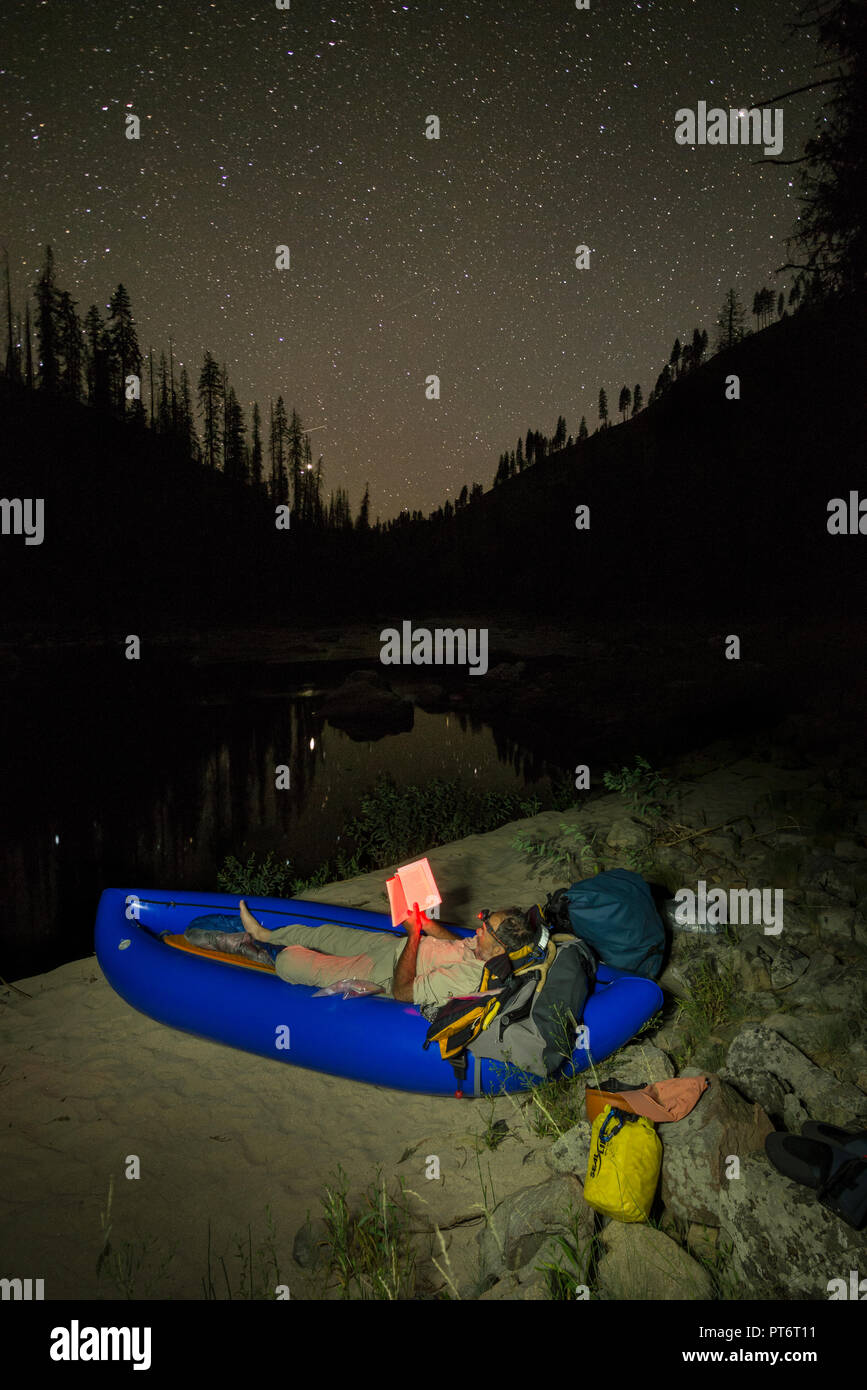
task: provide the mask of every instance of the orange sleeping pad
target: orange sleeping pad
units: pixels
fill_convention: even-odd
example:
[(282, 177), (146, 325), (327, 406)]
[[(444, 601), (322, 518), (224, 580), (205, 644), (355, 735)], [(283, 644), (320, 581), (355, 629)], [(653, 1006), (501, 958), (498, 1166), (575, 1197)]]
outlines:
[(193, 944), (182, 934), (165, 934), (162, 938), (164, 942), (177, 949), (229, 964), (268, 973), (275, 973), (275, 965), (256, 962), (239, 955), (206, 949)]

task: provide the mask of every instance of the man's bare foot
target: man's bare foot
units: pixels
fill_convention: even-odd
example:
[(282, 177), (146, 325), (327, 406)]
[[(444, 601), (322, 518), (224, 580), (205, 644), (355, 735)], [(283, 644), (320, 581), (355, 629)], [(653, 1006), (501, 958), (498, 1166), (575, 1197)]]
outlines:
[(253, 916), (243, 899), (239, 903), (241, 920), (246, 931), (255, 941), (262, 941), (266, 940), (270, 934), (263, 928)]

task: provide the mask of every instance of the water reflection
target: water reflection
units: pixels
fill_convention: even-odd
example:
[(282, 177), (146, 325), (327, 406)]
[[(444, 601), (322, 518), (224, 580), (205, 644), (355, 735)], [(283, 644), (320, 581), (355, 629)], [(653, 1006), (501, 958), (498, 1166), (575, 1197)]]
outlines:
[[(6, 745), (0, 869), (5, 928), (1, 975), (14, 980), (91, 953), (95, 906), (103, 886), (215, 889), (217, 871), (229, 852), (242, 859), (272, 851), (301, 877), (337, 852), (339, 832), (380, 773), (389, 772), (399, 786), (453, 776), (490, 790), (548, 792), (550, 768), (542, 755), (461, 712), (427, 713), (416, 706), (411, 729), (360, 742), (316, 715), (316, 696), (174, 698), (168, 690), (139, 699), (132, 690), (52, 705), (35, 700), (15, 712), (15, 735)], [(279, 767), (289, 768), (289, 788), (277, 787)]]

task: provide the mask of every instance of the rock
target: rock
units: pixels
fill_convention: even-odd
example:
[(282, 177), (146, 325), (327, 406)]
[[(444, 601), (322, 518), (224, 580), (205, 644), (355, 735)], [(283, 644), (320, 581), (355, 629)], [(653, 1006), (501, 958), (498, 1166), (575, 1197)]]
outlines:
[(837, 1124), (843, 1124), (867, 1122), (867, 1097), (856, 1086), (840, 1082), (812, 1061), (777, 1032), (765, 1025), (750, 1025), (740, 1031), (731, 1044), (722, 1076), (730, 1080), (742, 1093), (755, 1099), (749, 1088), (749, 1077), (757, 1073), (767, 1074), (778, 1079), (786, 1093), (793, 1093), (811, 1118)]
[(690, 1250), (696, 1257), (711, 1260), (715, 1257), (719, 1240), (719, 1232), (717, 1228), (696, 1223), (691, 1223), (687, 1233), (687, 1244)]
[(854, 939), (855, 912), (853, 907), (832, 906), (821, 907), (814, 913), (820, 938), (845, 941)]
[(616, 850), (620, 850), (633, 848), (642, 849), (648, 845), (650, 837), (648, 829), (631, 818), (621, 818), (614, 821), (609, 830), (606, 842), (609, 847)]
[(591, 1141), (592, 1127), (588, 1119), (582, 1119), (560, 1137), (546, 1152), (546, 1161), (555, 1173), (568, 1173), (581, 1175), (582, 1181), (587, 1170)]
[(810, 957), (780, 942), (779, 938), (764, 936), (740, 946), (736, 957), (737, 963), (736, 967), (742, 986), (747, 990), (762, 990), (787, 988), (803, 975), (810, 965)]
[(738, 946), (720, 936), (705, 934), (690, 934), (689, 938), (683, 938), (683, 945), (678, 944), (666, 968), (661, 975), (658, 982), (663, 990), (671, 993), (677, 998), (690, 998), (707, 980), (710, 973), (722, 979), (731, 971), (736, 974), (740, 958)]
[(829, 1280), (848, 1277), (850, 1269), (864, 1266), (865, 1237), (820, 1206), (813, 1191), (786, 1178), (772, 1166), (764, 1153), (743, 1156), (738, 1177), (725, 1184), (720, 1194), (720, 1224), (724, 1235), (732, 1245), (731, 1270), (740, 1285), (742, 1297), (784, 1301), (787, 1306), (794, 1300), (827, 1300)]
[(833, 965), (812, 968), (804, 977), (804, 987), (797, 996), (805, 1003), (809, 1001), (808, 988), (813, 987), (812, 1009), (857, 1021), (863, 1019), (867, 1005), (867, 992), (863, 972), (852, 971), (852, 967), (834, 958)]
[(832, 855), (817, 849), (808, 858), (803, 870), (802, 881), (805, 887), (826, 896), (844, 903), (854, 903), (858, 895), (853, 880), (853, 874)]
[(867, 859), (867, 846), (850, 839), (841, 839), (834, 844), (834, 855), (838, 859), (862, 861)]
[(533, 1259), (546, 1240), (553, 1234), (569, 1235), (572, 1222), (576, 1219), (588, 1242), (593, 1230), (593, 1212), (584, 1201), (582, 1185), (573, 1175), (562, 1174), (543, 1183), (521, 1189), (503, 1200), (492, 1214), (488, 1226), (479, 1233), (480, 1259), (483, 1275), (498, 1278), (509, 1271), (517, 1271)]
[(479, 1301), (529, 1300), (550, 1301), (549, 1275), (544, 1266), (552, 1265), (567, 1277), (573, 1290), (587, 1286), (590, 1258), (590, 1241), (588, 1240), (582, 1250), (576, 1252), (580, 1263), (578, 1269), (554, 1237), (545, 1240), (531, 1260), (515, 1273), (508, 1273), (494, 1285), (479, 1296)]
[(719, 1226), (719, 1194), (726, 1181), (728, 1157), (764, 1150), (765, 1136), (774, 1130), (770, 1120), (758, 1104), (748, 1102), (724, 1080), (711, 1074), (708, 1089), (691, 1112), (678, 1122), (660, 1124), (657, 1129), (663, 1144), (661, 1196), (664, 1204), (682, 1221)]
[(675, 1075), (675, 1069), (668, 1055), (652, 1043), (648, 1042), (640, 1043), (636, 1042), (621, 1048), (614, 1056), (602, 1064), (602, 1074), (599, 1080), (615, 1079), (625, 1085), (642, 1085), (671, 1078)]
[(726, 1071), (722, 1072), (730, 1084), (744, 1097), (758, 1104), (774, 1125), (782, 1126), (786, 1098), (791, 1092), (786, 1083), (769, 1073), (761, 1071), (750, 1071), (741, 1068), (736, 1079)]
[(703, 850), (708, 850), (722, 857), (733, 860), (738, 857), (738, 842), (733, 834), (726, 833), (719, 833), (703, 836), (697, 841), (697, 845)]
[(783, 1122), (785, 1129), (796, 1134), (800, 1132), (802, 1126), (809, 1118), (808, 1113), (795, 1095), (790, 1093), (784, 1097), (783, 1110)]
[(713, 1297), (713, 1284), (709, 1275), (692, 1256), (661, 1231), (644, 1224), (631, 1224), (612, 1222), (603, 1232), (601, 1238), (604, 1249), (597, 1271), (597, 1281), (600, 1297), (607, 1300), (651, 1301), (664, 1300), (705, 1300)]
[(532, 1282), (521, 1283), (515, 1274), (509, 1274), (480, 1295), (477, 1301), (550, 1301), (550, 1296), (544, 1276), (539, 1276)]
[(328, 1238), (328, 1226), (323, 1218), (308, 1219), (296, 1233), (293, 1245), (293, 1258), (300, 1267), (306, 1269), (317, 1269), (324, 1266), (328, 1261), (330, 1250)]

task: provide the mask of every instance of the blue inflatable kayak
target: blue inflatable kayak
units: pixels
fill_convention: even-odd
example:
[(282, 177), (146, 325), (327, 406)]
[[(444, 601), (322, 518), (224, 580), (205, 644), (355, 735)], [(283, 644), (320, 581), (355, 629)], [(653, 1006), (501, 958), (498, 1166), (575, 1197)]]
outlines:
[[(451, 1095), (455, 1088), (454, 1072), (435, 1047), (422, 1050), (429, 1023), (415, 1006), (379, 995), (344, 998), (339, 995), (315, 997), (314, 987), (288, 984), (269, 966), (196, 948), (183, 939), (184, 930), (197, 918), (209, 914), (239, 915), (237, 895), (107, 889), (101, 896), (95, 925), (95, 950), (108, 983), (135, 1009), (171, 1027), (266, 1057), (353, 1080), (422, 1094)], [(629, 1040), (663, 1003), (662, 991), (655, 982), (602, 966), (584, 1013), (596, 1065)], [(292, 921), (313, 927), (328, 922), (349, 925), (361, 930), (394, 932), (389, 915), (308, 901), (250, 897), (246, 900), (259, 921), (274, 928)], [(528, 1089), (535, 1079), (494, 1061), (470, 1057), (464, 1089), (467, 1096)], [(588, 1054), (579, 1047), (562, 1074), (574, 1074), (588, 1068)], [(472, 936), (472, 929), (448, 925), (456, 935)]]

